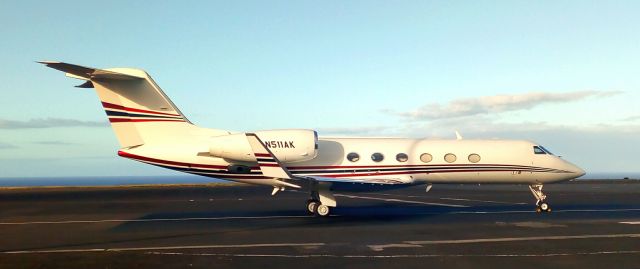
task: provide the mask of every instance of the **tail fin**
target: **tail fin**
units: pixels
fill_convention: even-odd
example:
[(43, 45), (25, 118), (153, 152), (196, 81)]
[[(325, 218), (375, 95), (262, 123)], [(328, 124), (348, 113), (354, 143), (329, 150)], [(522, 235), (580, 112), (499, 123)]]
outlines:
[(125, 68), (99, 69), (58, 62), (47, 62), (40, 62), (49, 67), (65, 72), (68, 77), (85, 80), (86, 82), (76, 87), (87, 88), (95, 88), (122, 148), (126, 148), (140, 145), (151, 142), (164, 141), (170, 141), (177, 132), (187, 132), (194, 127), (191, 123), (170, 100), (145, 71), (137, 69)]

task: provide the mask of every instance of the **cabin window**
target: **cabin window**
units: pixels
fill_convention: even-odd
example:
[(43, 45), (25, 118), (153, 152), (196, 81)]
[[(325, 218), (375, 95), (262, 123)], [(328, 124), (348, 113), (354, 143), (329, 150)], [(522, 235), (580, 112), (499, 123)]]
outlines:
[(453, 153), (449, 153), (445, 155), (444, 158), (446, 162), (451, 163), (455, 162), (457, 159), (456, 155), (452, 154)]
[(538, 146), (534, 146), (533, 149), (535, 154), (547, 154), (542, 148)]
[(383, 154), (379, 153), (375, 153), (371, 155), (371, 159), (375, 162), (381, 162), (384, 158)]
[(427, 153), (424, 153), (420, 155), (420, 159), (423, 163), (427, 163), (431, 162), (433, 158), (431, 154)]
[(359, 154), (354, 152), (350, 152), (352, 153), (347, 154), (346, 158), (351, 162), (357, 162), (360, 158)]
[(396, 156), (396, 160), (399, 162), (406, 162), (408, 159), (408, 155), (404, 153), (398, 153)]
[(468, 160), (472, 163), (476, 163), (480, 161), (481, 159), (480, 155), (473, 153), (468, 156)]

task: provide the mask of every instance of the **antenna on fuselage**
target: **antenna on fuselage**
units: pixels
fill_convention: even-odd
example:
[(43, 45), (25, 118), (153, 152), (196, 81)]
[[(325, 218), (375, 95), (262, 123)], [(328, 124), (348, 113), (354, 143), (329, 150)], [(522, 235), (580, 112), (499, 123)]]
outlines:
[(456, 136), (456, 140), (462, 140), (463, 138), (460, 133), (456, 130), (455, 132)]

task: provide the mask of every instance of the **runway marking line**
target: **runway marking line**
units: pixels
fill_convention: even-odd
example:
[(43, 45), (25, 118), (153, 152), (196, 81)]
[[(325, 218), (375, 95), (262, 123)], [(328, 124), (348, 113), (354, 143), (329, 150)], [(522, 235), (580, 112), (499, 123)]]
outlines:
[(186, 218), (163, 218), (141, 219), (115, 219), (93, 220), (78, 220), (56, 221), (41, 221), (19, 222), (0, 222), (0, 225), (19, 225), (42, 224), (65, 224), (88, 223), (95, 223), (118, 222), (149, 222), (172, 221), (198, 221), (205, 220), (203, 221), (214, 220), (232, 220), (255, 219), (272, 219), (295, 218), (313, 218), (313, 216), (302, 215), (296, 216), (292, 215), (290, 216), (257, 216), (253, 217), (249, 216), (225, 217), (208, 217)]
[(640, 221), (626, 221), (622, 222), (618, 222), (621, 224), (637, 225), (640, 225)]
[(87, 252), (99, 252), (112, 251), (116, 252), (121, 251), (137, 251), (160, 250), (192, 249), (228, 248), (262, 248), (285, 247), (317, 247), (324, 246), (325, 243), (268, 243), (264, 244), (244, 244), (222, 245), (204, 245), (182, 246), (170, 246), (148, 247), (139, 247), (117, 248), (102, 248), (80, 249), (60, 249), (44, 250), (22, 251), (10, 251), (0, 252), (3, 254), (28, 254), (51, 253), (64, 253)]
[[(443, 198), (438, 198), (436, 199), (447, 200), (456, 201), (477, 202), (489, 203), (502, 204), (523, 205), (525, 205), (529, 203), (519, 202), (507, 202), (501, 201), (487, 200), (467, 199), (461, 198), (457, 198), (441, 197)], [(405, 195), (391, 194), (379, 193), (375, 193), (372, 195), (392, 196), (410, 198), (422, 198), (431, 197), (429, 196), (423, 196)]]
[(376, 200), (392, 202), (399, 202), (403, 203), (416, 204), (432, 205), (439, 206), (452, 207), (465, 208), (470, 206), (454, 204), (437, 203), (427, 202), (408, 200), (395, 199), (379, 198), (380, 197), (362, 196), (351, 195), (341, 194), (334, 194), (334, 196), (350, 198), (361, 199), (372, 200)]
[(421, 245), (451, 244), (459, 244), (482, 243), (508, 242), (525, 241), (552, 240), (560, 240), (583, 239), (608, 238), (640, 238), (640, 232), (635, 234), (616, 234), (594, 235), (579, 235), (557, 236), (522, 237), (489, 238), (471, 239), (447, 240), (441, 240), (419, 241), (403, 241), (408, 244)]
[[(397, 202), (413, 204), (420, 204), (440, 206), (453, 207), (469, 207), (469, 206), (453, 204), (437, 203), (417, 201), (410, 200), (394, 199), (389, 199), (378, 197), (366, 196), (362, 196), (342, 194), (335, 194), (333, 196), (350, 198), (355, 199), (376, 200), (392, 202)], [(397, 196), (401, 195), (384, 194), (377, 193), (371, 195)], [(413, 196), (401, 196), (408, 198), (423, 198), (425, 197)], [(296, 190), (288, 190), (291, 192), (303, 192)]]
[(489, 203), (502, 204), (521, 205), (526, 205), (529, 203), (517, 202), (518, 203), (510, 202), (497, 201), (489, 200), (483, 200), (471, 199), (455, 198), (441, 197), (443, 198), (438, 198), (443, 200), (460, 201), (478, 202)]
[[(154, 251), (169, 250), (192, 249), (213, 249), (236, 248), (263, 248), (286, 247), (319, 247), (326, 246), (326, 243), (274, 243), (252, 244), (211, 245), (164, 246), (109, 248), (69, 249), (63, 249), (11, 251), (0, 252), (0, 254), (27, 254), (50, 253), (67, 253), (90, 252), (102, 252), (111, 251), (115, 252), (122, 251)], [(612, 238), (640, 238), (640, 233), (634, 234), (615, 234), (593, 235), (542, 236), (538, 237), (516, 237), (492, 238), (445, 240), (411, 241), (405, 241), (401, 243), (382, 245), (370, 245), (369, 248), (374, 251), (382, 251), (388, 248), (395, 248), (420, 247), (424, 245), (457, 244), (491, 243), (500, 242), (530, 241), (541, 240), (560, 240), (583, 239)], [(570, 255), (568, 254), (529, 254), (533, 256), (541, 256)], [(490, 254), (488, 255), (478, 255), (481, 256), (515, 256), (512, 254)], [(453, 255), (449, 254), (443, 256), (466, 256), (468, 255), (458, 254)], [(243, 255), (241, 254), (210, 254), (213, 255)], [(361, 257), (347, 255), (338, 257)], [(400, 255), (404, 257), (412, 257), (412, 255)], [(369, 255), (364, 255), (362, 257), (374, 257)], [(598, 252), (599, 254), (610, 253), (608, 252)], [(422, 256), (432, 256), (430, 253)], [(633, 253), (640, 252), (633, 249)], [(250, 254), (259, 256), (264, 254)], [(583, 255), (581, 254), (570, 254), (571, 255)], [(307, 254), (303, 257), (310, 257)], [(383, 256), (387, 258), (392, 256)], [(160, 254), (165, 252), (157, 252)]]
[[(558, 210), (554, 210), (552, 214), (559, 213), (565, 213), (588, 212), (631, 212), (640, 211), (640, 208), (630, 208), (628, 209), (576, 209)], [(531, 210), (512, 210), (510, 211), (458, 211), (443, 213), (446, 214), (501, 214), (524, 213), (531, 213), (535, 211)]]
[[(302, 215), (284, 215), (282, 216), (245, 216), (223, 217), (208, 217), (186, 218), (163, 218), (141, 219), (114, 219), (92, 220), (72, 220), (50, 221), (38, 221), (16, 222), (0, 222), (0, 225), (28, 225), (51, 224), (71, 224), (94, 223), (127, 222), (161, 222), (165, 221), (169, 222), (190, 221), (213, 221), (236, 220), (267, 219), (307, 218), (314, 218), (314, 216)], [(426, 215), (437, 214), (446, 215), (469, 214), (529, 214), (534, 212), (531, 210), (513, 210), (511, 211), (462, 211), (423, 213), (414, 215)], [(640, 211), (640, 208), (633, 208), (629, 209), (586, 209), (564, 210), (556, 210), (552, 214), (563, 213), (588, 212), (631, 212)], [(438, 205), (453, 207), (467, 207), (469, 206), (446, 204), (435, 204)], [(352, 198), (373, 199), (381, 199), (381, 198), (357, 196)], [(434, 204), (416, 201), (403, 201), (409, 203)], [(625, 224), (640, 224), (640, 222), (619, 222)], [(334, 217), (340, 217), (340, 215), (331, 215)], [(396, 199), (383, 199), (384, 200), (398, 200)]]
[(602, 255), (623, 254), (636, 254), (640, 253), (640, 250), (622, 250), (618, 251), (603, 251), (566, 253), (554, 253), (532, 254), (410, 254), (388, 255), (347, 255), (325, 254), (292, 255), (282, 254), (239, 254), (217, 253), (192, 253), (170, 252), (147, 252), (144, 254), (153, 255), (174, 255), (197, 256), (213, 256), (236, 257), (259, 257), (292, 258), (418, 258), (441, 257), (525, 257), (543, 257), (566, 256)]

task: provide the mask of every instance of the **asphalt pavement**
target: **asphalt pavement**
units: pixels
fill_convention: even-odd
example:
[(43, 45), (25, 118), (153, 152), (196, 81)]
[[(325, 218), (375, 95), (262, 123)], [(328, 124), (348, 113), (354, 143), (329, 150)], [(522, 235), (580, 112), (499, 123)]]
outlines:
[(338, 206), (328, 218), (309, 216), (305, 211), (306, 192), (287, 191), (271, 196), (271, 188), (242, 185), (28, 188), (0, 189), (0, 268), (339, 268), (640, 268), (640, 183), (632, 181), (579, 181), (544, 186), (552, 207), (552, 213), (536, 213), (533, 198), (526, 185), (436, 185), (427, 193), (420, 187), (377, 193), (338, 193)]

